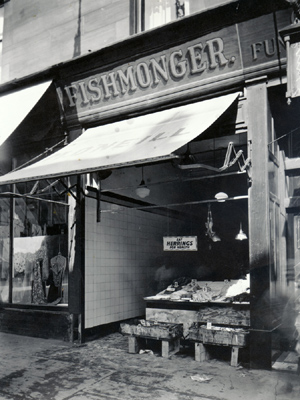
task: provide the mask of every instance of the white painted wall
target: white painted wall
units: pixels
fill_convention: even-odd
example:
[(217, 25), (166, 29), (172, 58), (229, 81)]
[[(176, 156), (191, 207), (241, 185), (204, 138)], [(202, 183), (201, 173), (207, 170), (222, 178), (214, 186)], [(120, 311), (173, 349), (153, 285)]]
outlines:
[[(91, 327), (143, 315), (145, 311), (145, 304), (142, 298), (150, 294), (151, 289), (150, 285), (155, 272), (155, 261), (158, 255), (162, 253), (162, 236), (167, 223), (167, 218), (162, 216), (152, 214), (127, 208), (112, 206), (106, 204), (102, 205), (101, 222), (96, 223), (96, 201), (92, 199), (86, 199), (86, 250), (85, 261), (86, 265), (85, 288), (85, 329)], [(114, 207), (114, 212), (109, 211)]]

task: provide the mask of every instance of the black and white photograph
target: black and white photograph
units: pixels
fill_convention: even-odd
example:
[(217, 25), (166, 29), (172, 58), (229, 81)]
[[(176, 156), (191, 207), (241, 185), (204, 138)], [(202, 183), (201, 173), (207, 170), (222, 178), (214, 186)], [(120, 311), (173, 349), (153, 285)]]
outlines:
[(300, 398), (300, 0), (0, 0), (0, 400), (295, 400)]

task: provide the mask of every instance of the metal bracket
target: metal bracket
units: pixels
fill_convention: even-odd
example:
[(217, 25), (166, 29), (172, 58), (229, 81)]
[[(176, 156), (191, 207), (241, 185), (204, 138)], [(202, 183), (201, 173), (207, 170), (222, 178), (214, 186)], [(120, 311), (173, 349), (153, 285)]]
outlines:
[[(246, 160), (245, 160), (242, 149), (237, 152), (235, 151), (233, 142), (229, 142), (226, 153), (224, 162), (222, 167), (218, 168), (208, 165), (200, 163), (191, 164), (185, 165), (178, 165), (179, 168), (184, 170), (187, 169), (194, 169), (201, 168), (211, 170), (217, 172), (222, 172), (226, 170), (232, 166), (236, 163), (238, 163), (240, 171), (242, 172), (246, 170), (250, 167), (251, 160), (249, 156)], [(243, 165), (242, 166), (239, 160), (241, 157), (243, 161)], [(231, 160), (231, 158), (233, 154), (233, 158)]]

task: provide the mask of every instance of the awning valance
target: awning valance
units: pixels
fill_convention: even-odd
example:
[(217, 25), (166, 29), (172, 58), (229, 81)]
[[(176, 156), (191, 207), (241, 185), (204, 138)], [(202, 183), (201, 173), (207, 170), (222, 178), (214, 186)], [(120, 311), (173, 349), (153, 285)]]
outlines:
[(0, 97), (0, 147), (4, 142), (13, 132), (23, 120), (32, 109), (45, 92), (50, 85), (52, 81), (47, 81), (18, 91), (13, 93), (4, 95)]
[(0, 177), (0, 184), (14, 183), (49, 178), (53, 178), (127, 166), (161, 161), (177, 157), (173, 152), (197, 137), (214, 123), (228, 108), (237, 98), (239, 94), (235, 93), (216, 98), (125, 120), (89, 129), (78, 138), (62, 149), (42, 160), (25, 168), (12, 172)]

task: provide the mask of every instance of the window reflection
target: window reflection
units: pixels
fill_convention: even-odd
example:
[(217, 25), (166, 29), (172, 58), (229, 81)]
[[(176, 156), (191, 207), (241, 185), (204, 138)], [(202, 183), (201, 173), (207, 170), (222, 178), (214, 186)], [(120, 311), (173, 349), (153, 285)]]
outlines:
[(54, 305), (67, 303), (68, 287), (67, 260), (67, 235), (61, 235), (26, 237), (15, 238), (14, 243), (13, 282), (13, 303), (38, 304), (40, 305), (45, 304)]
[(0, 199), (0, 301), (8, 302), (9, 290), (8, 286), (9, 278), (9, 199)]
[[(68, 228), (67, 224), (68, 210), (65, 191), (60, 192), (58, 188), (45, 184), (39, 184), (38, 189), (34, 188), (34, 184), (16, 184), (14, 199), (11, 204), (10, 194), (0, 199), (0, 293), (2, 302), (6, 303), (21, 304), (50, 305), (67, 304), (68, 296)], [(11, 237), (13, 241), (12, 249), (10, 249), (10, 216), (11, 212), (13, 216), (13, 231)], [(10, 251), (12, 251), (12, 258), (10, 261)], [(10, 288), (10, 281), (13, 288)]]

